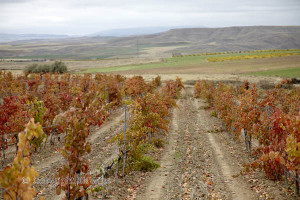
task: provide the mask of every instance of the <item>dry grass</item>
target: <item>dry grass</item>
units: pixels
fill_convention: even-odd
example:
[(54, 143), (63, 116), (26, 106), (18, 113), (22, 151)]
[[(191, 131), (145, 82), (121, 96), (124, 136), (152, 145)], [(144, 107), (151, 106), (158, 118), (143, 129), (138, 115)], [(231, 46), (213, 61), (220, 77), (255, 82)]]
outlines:
[[(93, 60), (69, 60), (63, 61), (68, 67), (70, 71), (82, 71), (86, 70), (90, 68), (98, 68), (98, 67), (102, 68), (116, 66), (143, 64), (148, 63), (161, 62), (161, 58), (122, 58), (118, 59), (113, 59)], [(0, 69), (5, 70), (22, 70), (27, 66), (34, 63), (41, 64), (45, 64), (45, 62), (15, 62), (1, 61), (0, 64)]]

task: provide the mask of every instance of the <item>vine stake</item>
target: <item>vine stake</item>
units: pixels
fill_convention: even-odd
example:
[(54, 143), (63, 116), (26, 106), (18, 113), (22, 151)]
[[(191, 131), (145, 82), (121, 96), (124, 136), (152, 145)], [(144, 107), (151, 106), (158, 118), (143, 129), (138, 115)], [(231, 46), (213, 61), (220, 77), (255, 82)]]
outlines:
[(126, 117), (127, 111), (126, 113), (127, 109), (127, 105), (125, 103), (125, 115), (124, 130), (124, 150), (123, 165), (123, 169), (122, 173), (124, 177), (125, 172), (126, 158)]

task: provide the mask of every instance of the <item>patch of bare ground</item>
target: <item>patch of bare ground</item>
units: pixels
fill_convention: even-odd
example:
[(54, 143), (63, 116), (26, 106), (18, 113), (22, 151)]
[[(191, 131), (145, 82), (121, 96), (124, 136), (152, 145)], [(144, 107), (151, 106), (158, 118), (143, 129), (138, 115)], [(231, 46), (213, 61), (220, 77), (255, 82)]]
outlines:
[(224, 199), (258, 199), (257, 194), (251, 190), (251, 186), (246, 183), (238, 178), (234, 178), (241, 169), (240, 167), (240, 163), (232, 158), (230, 155), (234, 153), (231, 151), (232, 147), (227, 148), (227, 147), (222, 146), (222, 141), (218, 141), (218, 136), (214, 131), (219, 130), (223, 127), (219, 122), (211, 118), (203, 108), (206, 105), (196, 100), (196, 107), (200, 109), (197, 114), (197, 121), (199, 129), (198, 132), (202, 136), (202, 141), (206, 141), (206, 145), (202, 143), (208, 151), (210, 155), (213, 159), (213, 165), (215, 165), (210, 168), (218, 167), (218, 171), (217, 176), (221, 176), (221, 180), (218, 180), (218, 177), (212, 178), (212, 180), (217, 179), (216, 185), (226, 185), (228, 196)]
[(192, 98), (192, 87), (186, 85), (186, 89), (178, 103), (179, 108), (173, 112), (172, 120), (169, 134), (167, 138), (168, 142), (158, 158), (162, 167), (152, 172), (143, 173), (134, 172), (129, 175), (122, 181), (114, 195), (111, 199), (239, 199), (295, 199), (288, 192), (284, 190), (280, 182), (274, 182), (267, 179), (263, 173), (258, 171), (242, 175), (244, 163), (249, 163), (252, 159), (247, 152), (243, 142), (235, 139), (225, 130), (224, 126), (220, 120), (210, 115), (209, 111), (205, 110), (206, 104), (201, 100)]
[[(159, 74), (160, 77), (161, 75), (161, 80), (164, 81), (173, 80), (177, 78), (175, 77), (180, 77), (182, 81), (186, 84), (190, 85), (194, 85), (195, 84), (197, 80), (201, 79), (202, 80), (206, 80), (218, 82), (230, 82), (234, 83), (235, 82), (239, 82), (241, 83), (246, 80), (250, 82), (250, 83), (254, 83), (259, 85), (262, 84), (276, 84), (280, 83), (283, 79), (279, 77), (270, 77), (250, 76), (237, 75), (229, 74), (200, 74), (194, 73), (196, 74)], [(155, 78), (158, 74), (144, 74), (146, 75), (141, 75), (143, 76), (145, 80), (150, 81)], [(126, 77), (131, 77), (137, 74), (127, 74)]]
[(202, 134), (200, 134), (201, 128), (198, 123), (197, 117), (197, 109), (192, 94), (192, 88), (187, 88), (183, 99), (181, 99), (180, 114), (178, 118), (179, 123), (178, 136), (175, 146), (175, 151), (173, 155), (174, 163), (166, 180), (163, 195), (158, 198), (161, 199), (230, 199), (231, 195), (228, 189), (219, 167), (215, 162), (213, 154), (213, 149), (210, 148)]
[[(144, 58), (138, 58), (132, 57), (134, 58), (114, 58), (110, 59), (88, 60), (67, 60), (63, 61), (68, 67), (69, 71), (85, 70), (89, 68), (102, 68), (115, 66), (132, 65), (142, 64), (153, 63), (161, 62), (163, 60), (160, 58), (156, 57), (148, 58), (150, 57)], [(0, 64), (0, 70), (21, 70), (25, 69), (26, 66), (33, 64), (47, 64), (50, 62), (23, 62), (5, 61), (1, 61)]]
[(154, 58), (158, 57), (162, 58), (165, 57), (169, 57), (170, 55), (170, 53), (169, 52), (178, 48), (183, 47), (185, 46), (168, 46), (166, 47), (151, 47), (141, 51), (139, 52), (143, 55), (139, 55), (139, 57), (147, 57)]

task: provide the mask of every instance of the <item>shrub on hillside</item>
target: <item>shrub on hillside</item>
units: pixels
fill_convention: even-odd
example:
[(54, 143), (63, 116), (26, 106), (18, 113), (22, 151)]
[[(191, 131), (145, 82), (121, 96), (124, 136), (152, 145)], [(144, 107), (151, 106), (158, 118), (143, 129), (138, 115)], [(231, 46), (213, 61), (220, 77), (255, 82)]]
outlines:
[(63, 73), (68, 71), (67, 67), (64, 63), (60, 61), (56, 61), (55, 63), (51, 64), (46, 64), (40, 65), (36, 64), (32, 64), (26, 67), (25, 72), (30, 73)]
[(55, 73), (63, 73), (67, 71), (67, 67), (64, 63), (60, 61), (56, 61), (53, 65), (52, 63), (52, 72)]

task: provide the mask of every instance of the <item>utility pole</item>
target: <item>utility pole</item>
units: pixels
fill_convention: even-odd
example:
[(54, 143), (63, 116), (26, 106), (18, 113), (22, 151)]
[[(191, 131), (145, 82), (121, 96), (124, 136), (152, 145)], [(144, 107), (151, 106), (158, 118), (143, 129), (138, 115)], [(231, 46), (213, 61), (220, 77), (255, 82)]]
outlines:
[(137, 35), (137, 58), (139, 58), (139, 40)]

